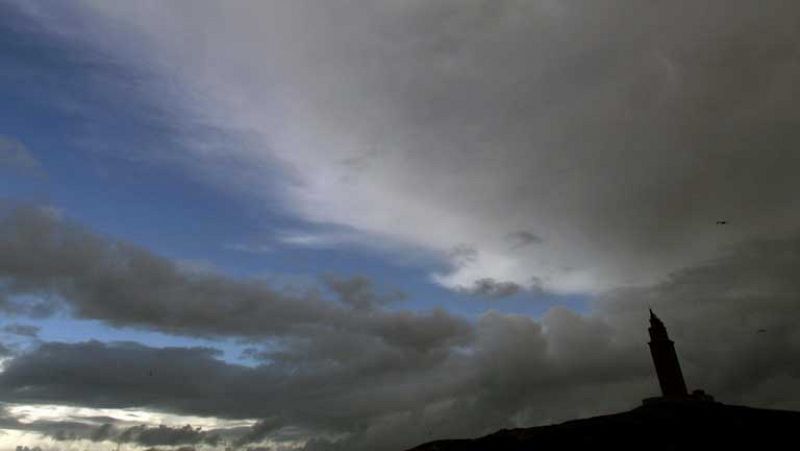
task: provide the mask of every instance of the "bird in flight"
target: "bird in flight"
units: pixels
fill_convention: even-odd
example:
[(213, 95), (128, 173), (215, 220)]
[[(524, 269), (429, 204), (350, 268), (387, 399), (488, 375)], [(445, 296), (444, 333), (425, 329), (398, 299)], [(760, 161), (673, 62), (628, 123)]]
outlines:
[(718, 220), (717, 222), (716, 220), (716, 225), (726, 225), (727, 223), (727, 221), (723, 220)]

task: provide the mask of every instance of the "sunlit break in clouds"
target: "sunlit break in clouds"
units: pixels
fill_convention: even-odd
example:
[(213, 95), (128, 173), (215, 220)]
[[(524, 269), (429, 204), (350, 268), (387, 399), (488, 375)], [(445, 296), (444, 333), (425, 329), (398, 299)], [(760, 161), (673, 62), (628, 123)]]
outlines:
[(504, 428), (535, 426), (632, 408), (658, 390), (646, 347), (648, 307), (669, 323), (687, 378), (725, 403), (800, 410), (800, 347), (800, 149), (800, 6), (783, 1), (527, 1), (501, 0), (383, 1), (6, 1), (0, 4), (0, 368), (0, 449), (249, 449), (324, 451), (403, 450), (434, 439), (478, 436)]

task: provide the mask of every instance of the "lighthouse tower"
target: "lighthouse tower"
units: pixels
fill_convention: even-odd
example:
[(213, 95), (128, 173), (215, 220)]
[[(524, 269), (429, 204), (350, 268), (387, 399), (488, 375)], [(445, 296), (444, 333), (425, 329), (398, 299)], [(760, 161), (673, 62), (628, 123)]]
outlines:
[(663, 322), (650, 310), (650, 325), (649, 330), (650, 340), (649, 345), (663, 397), (666, 398), (684, 398), (688, 397), (687, 389), (672, 340), (670, 340)]

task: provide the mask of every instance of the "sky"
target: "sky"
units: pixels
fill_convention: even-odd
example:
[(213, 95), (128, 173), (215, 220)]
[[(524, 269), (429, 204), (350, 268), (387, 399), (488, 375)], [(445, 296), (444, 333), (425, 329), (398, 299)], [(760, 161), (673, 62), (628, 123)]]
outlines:
[(0, 0), (0, 450), (142, 449), (176, 450), (363, 451), (401, 450), (434, 439), (482, 435), (502, 428), (532, 426), (630, 409), (658, 391), (646, 344), (648, 307), (656, 310), (671, 332), (690, 388), (703, 388), (724, 403), (800, 410), (800, 195), (800, 111), (796, 81), (800, 75), (800, 7), (789, 1), (615, 1), (421, 0), (184, 1)]

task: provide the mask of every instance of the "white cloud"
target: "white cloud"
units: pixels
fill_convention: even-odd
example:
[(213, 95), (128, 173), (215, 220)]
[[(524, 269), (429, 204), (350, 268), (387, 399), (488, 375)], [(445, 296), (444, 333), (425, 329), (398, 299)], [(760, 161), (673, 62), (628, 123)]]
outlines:
[(37, 405), (15, 404), (4, 404), (8, 412), (14, 417), (19, 418), (22, 423), (29, 423), (39, 421), (63, 421), (67, 419), (73, 419), (92, 422), (98, 422), (93, 418), (103, 418), (104, 423), (112, 419), (124, 424), (150, 424), (180, 427), (188, 424), (205, 429), (242, 427), (249, 427), (255, 424), (255, 420), (231, 420), (189, 415), (181, 415), (136, 409), (96, 408), (49, 404)]
[(294, 231), (284, 231), (277, 234), (277, 239), (280, 243), (291, 246), (315, 248), (330, 248), (337, 247), (343, 244), (351, 244), (357, 241), (357, 237), (351, 234), (331, 233), (313, 233)]
[(273, 252), (273, 248), (271, 246), (263, 244), (253, 244), (235, 243), (230, 244), (226, 244), (223, 249), (234, 251), (246, 253), (251, 254), (267, 254)]

